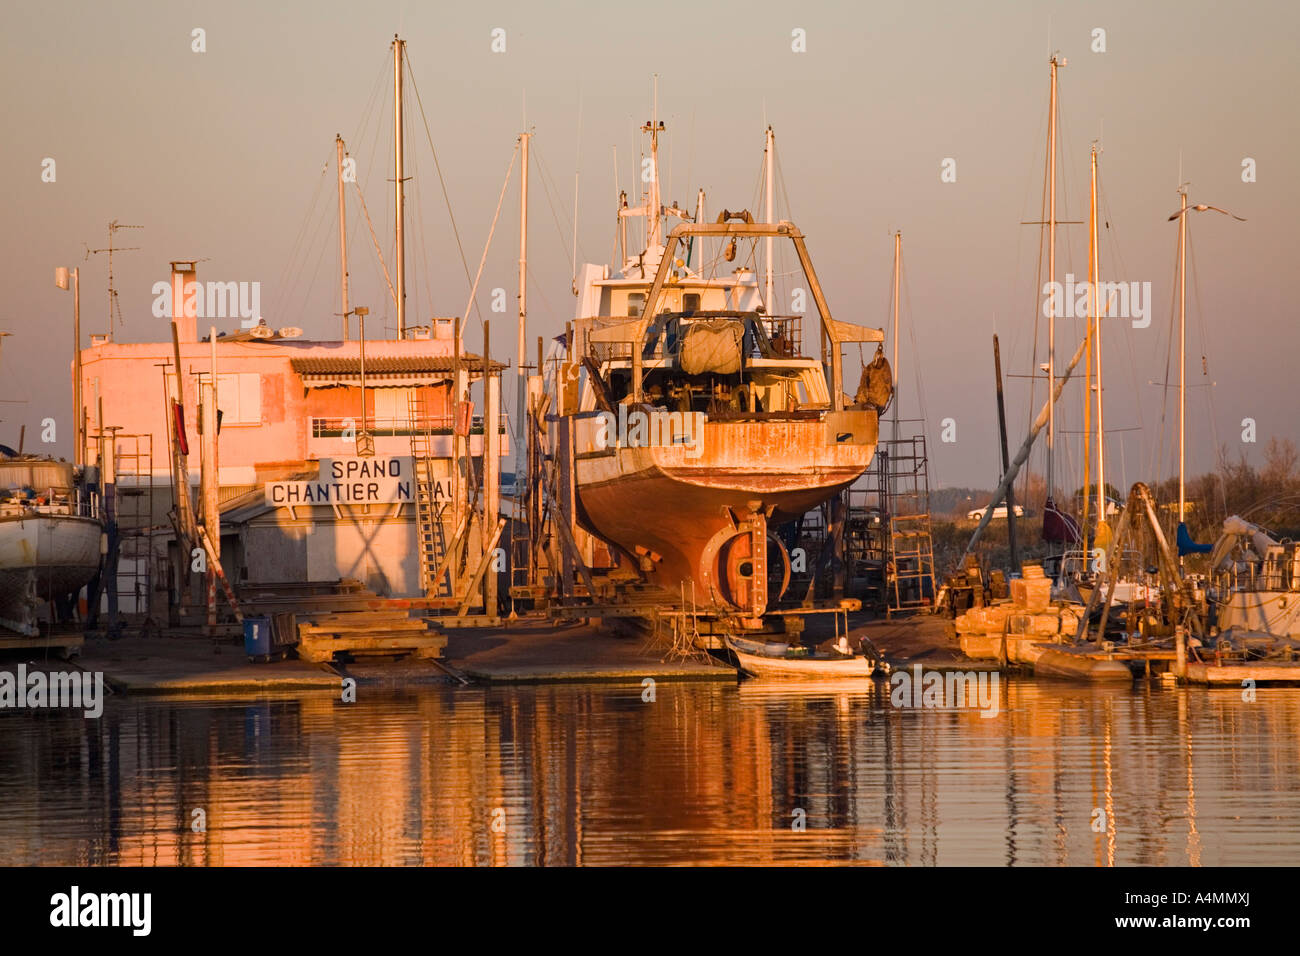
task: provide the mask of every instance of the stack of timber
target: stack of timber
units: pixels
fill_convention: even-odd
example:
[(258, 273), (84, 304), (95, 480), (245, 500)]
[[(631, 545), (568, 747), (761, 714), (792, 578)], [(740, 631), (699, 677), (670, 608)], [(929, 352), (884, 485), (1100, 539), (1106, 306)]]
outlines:
[(1052, 603), (1050, 582), (1040, 565), (1025, 565), (1022, 571), (1023, 577), (1010, 582), (1011, 601), (972, 609), (956, 618), (955, 627), (963, 654), (974, 659), (1004, 659), (1009, 662), (1033, 664), (1043, 650), (1041, 645), (1073, 641), (1084, 609), (1081, 605), (1068, 602)]
[(301, 659), (317, 662), (330, 662), (340, 653), (352, 656), (411, 656), (419, 658), (441, 658), (447, 636), (431, 629), (429, 620), (410, 617), (410, 611), (426, 609), (426, 603), (420, 599), (382, 598), (353, 578), (335, 581), (263, 584), (241, 588), (245, 614), (271, 617), (276, 634), (289, 636)]
[(390, 611), (360, 611), (343, 613), (301, 614), (297, 616), (298, 641), (297, 652), (301, 659), (316, 662), (330, 662), (340, 653), (352, 656), (408, 656), (418, 658), (440, 658), (446, 645), (446, 635), (430, 629), (428, 620), (411, 618), (404, 610)]

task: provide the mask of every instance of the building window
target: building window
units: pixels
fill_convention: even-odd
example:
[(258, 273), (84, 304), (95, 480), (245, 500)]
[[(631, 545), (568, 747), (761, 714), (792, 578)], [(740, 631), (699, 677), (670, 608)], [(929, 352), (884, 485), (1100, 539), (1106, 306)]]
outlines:
[(408, 428), (410, 424), (410, 399), (413, 392), (413, 388), (375, 388), (372, 393), (373, 399), (373, 425), (377, 428)]
[(257, 373), (244, 373), (218, 374), (218, 405), (222, 415), (221, 421), (223, 427), (233, 425), (261, 425), (261, 376)]
[(645, 305), (646, 297), (646, 293), (629, 293), (628, 300), (627, 313), (629, 317), (637, 317), (641, 315)]

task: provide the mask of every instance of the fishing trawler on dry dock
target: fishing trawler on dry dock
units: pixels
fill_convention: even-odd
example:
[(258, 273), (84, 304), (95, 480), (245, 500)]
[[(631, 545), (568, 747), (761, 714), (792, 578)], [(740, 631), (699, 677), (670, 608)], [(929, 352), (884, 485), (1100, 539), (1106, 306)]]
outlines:
[[(694, 217), (661, 203), (658, 176), (652, 173), (643, 205), (629, 209), (624, 195), (618, 211), (624, 256), (619, 268), (587, 264), (579, 273), (577, 314), (566, 335), (558, 389), (554, 385), (553, 450), (572, 442), (572, 504), (578, 524), (628, 559), (643, 581), (688, 598), (703, 611), (730, 617), (753, 629), (788, 587), (791, 568), (786, 548), (769, 528), (795, 519), (845, 489), (869, 467), (878, 439), (878, 414), (889, 403), (889, 372), (883, 357), (876, 359), (853, 400), (843, 395), (842, 346), (883, 341), (883, 332), (833, 318), (799, 229), (789, 221), (757, 223), (748, 212), (724, 213), (705, 223), (702, 193)], [(770, 280), (763, 295), (754, 270), (743, 265), (717, 275), (739, 259), (738, 246), (766, 239), (770, 266), (772, 240), (792, 243), (819, 322), (820, 360), (801, 352), (801, 315), (777, 315)], [(645, 220), (644, 251), (627, 256), (626, 222), (636, 216)], [(657, 171), (659, 122), (644, 126), (651, 140), (651, 171)], [(664, 218), (682, 221), (664, 236)], [(706, 242), (718, 253), (706, 262)]]

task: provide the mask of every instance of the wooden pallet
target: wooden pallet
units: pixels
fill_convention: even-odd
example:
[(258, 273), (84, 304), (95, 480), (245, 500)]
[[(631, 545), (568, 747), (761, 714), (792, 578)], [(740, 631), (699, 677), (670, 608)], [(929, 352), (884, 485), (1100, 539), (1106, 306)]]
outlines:
[(79, 654), (84, 643), (84, 636), (79, 632), (61, 633), (57, 632), (34, 636), (21, 635), (6, 629), (0, 629), (0, 651), (17, 650), (54, 650), (64, 657)]
[(297, 648), (299, 658), (314, 662), (330, 662), (340, 653), (352, 656), (395, 656), (421, 658), (441, 658), (446, 642), (446, 634), (431, 630), (429, 620), (411, 618), (403, 611), (364, 611), (351, 613), (304, 613), (297, 616), (298, 643)]

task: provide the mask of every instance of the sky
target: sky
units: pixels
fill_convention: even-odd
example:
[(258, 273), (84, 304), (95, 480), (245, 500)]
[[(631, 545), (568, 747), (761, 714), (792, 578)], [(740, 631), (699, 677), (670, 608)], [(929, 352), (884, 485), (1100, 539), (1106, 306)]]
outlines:
[[(1047, 348), (1038, 252), (1043, 197), (1050, 55), (1060, 52), (1058, 220), (1088, 221), (1089, 147), (1100, 143), (1102, 279), (1152, 284), (1146, 328), (1120, 317), (1103, 322), (1108, 467), (1121, 486), (1174, 473), (1177, 405), (1159, 384), (1178, 372), (1169, 341), (1175, 301), (1178, 183), (1189, 182), (1190, 201), (1227, 208), (1245, 223), (1209, 211), (1191, 216), (1188, 284), (1188, 470), (1211, 469), (1220, 451), (1259, 463), (1270, 437), (1300, 441), (1295, 372), (1300, 334), (1284, 285), (1300, 203), (1296, 176), (1299, 5), (1267, 2), (747, 3), (362, 3), (152, 2), (19, 4), (3, 0), (0, 195), (3, 352), (0, 356), (0, 442), (15, 446), (23, 423), (31, 451), (49, 417), (62, 429), (44, 450), (70, 455), (72, 298), (53, 284), (55, 266), (81, 267), (83, 333), (108, 329), (107, 245), (109, 221), (144, 227), (117, 232), (114, 266), (122, 319), (116, 341), (154, 341), (170, 335), (151, 305), (171, 259), (199, 258), (199, 279), (261, 283), (261, 311), (270, 325), (301, 327), (309, 338), (339, 336), (334, 134), (346, 139), (376, 237), (392, 262), (391, 37), (402, 34), (415, 87), (407, 95), (408, 322), (464, 313), (520, 130), (532, 131), (528, 337), (558, 334), (575, 309), (570, 287), (576, 180), (578, 261), (611, 261), (617, 186), (632, 190), (657, 81), (664, 199), (690, 209), (704, 187), (708, 210), (757, 208), (765, 124), (773, 125), (777, 146), (777, 213), (800, 226), (836, 318), (888, 327), (894, 230), (903, 231), (904, 275), (899, 364), (901, 417), (925, 419), (933, 485), (992, 487), (999, 475), (991, 336), (1001, 337), (1013, 454), (1031, 420), (1029, 372)], [(478, 315), (493, 319), (492, 355), (513, 358), (519, 227), (516, 160), (466, 327), (467, 348), (483, 345)], [(393, 334), (386, 285), (355, 192), (348, 192), (351, 301), (371, 307), (368, 336)], [(1058, 413), (1058, 471), (1081, 478), (1082, 385), (1071, 381)], [(1060, 226), (1057, 278), (1087, 276), (1087, 224)], [(1058, 367), (1083, 337), (1084, 319), (1058, 319)], [(506, 289), (507, 312), (492, 313), (492, 290)]]

